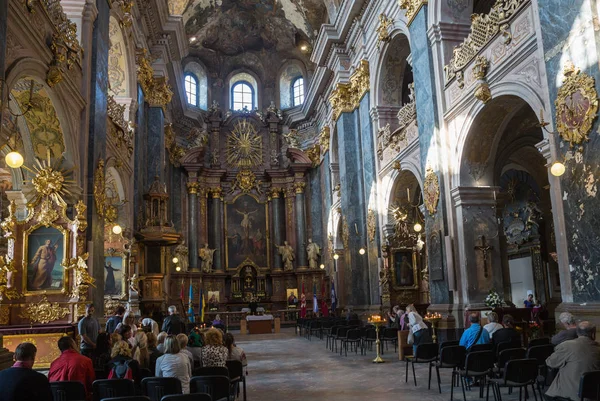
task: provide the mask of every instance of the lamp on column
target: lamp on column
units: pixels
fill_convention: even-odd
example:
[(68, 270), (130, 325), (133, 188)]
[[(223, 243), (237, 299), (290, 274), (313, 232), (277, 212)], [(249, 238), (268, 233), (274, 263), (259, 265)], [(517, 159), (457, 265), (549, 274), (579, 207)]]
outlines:
[(116, 235), (118, 235), (122, 233), (122, 228), (119, 224), (115, 224), (112, 228), (112, 232)]
[[(5, 100), (4, 90), (6, 86), (6, 81), (2, 78), (0, 78), (0, 140), (5, 140), (6, 142), (1, 146), (0, 150), (9, 144), (10, 139), (14, 137), (14, 132), (5, 139), (3, 135), (3, 126), (2, 119), (4, 115), (4, 110), (7, 109), (13, 116), (17, 118), (26, 114), (31, 110), (33, 105), (31, 100), (33, 95), (35, 81), (31, 80), (29, 95), (29, 99), (23, 103), (26, 107), (22, 113), (13, 113), (10, 109), (9, 105), (10, 99), (8, 95)], [(7, 166), (14, 169), (19, 168), (24, 165), (24, 158), (19, 152), (14, 149), (5, 156), (5, 161)], [(16, 149), (16, 146), (12, 147)]]
[[(546, 166), (550, 166), (550, 172), (553, 176), (558, 177), (562, 176), (566, 172), (566, 167), (563, 161), (559, 160), (555, 160), (554, 162)], [(546, 128), (550, 123), (544, 120), (543, 109), (540, 109), (540, 121), (538, 126), (548, 133), (549, 135), (553, 137), (555, 133), (550, 131)]]

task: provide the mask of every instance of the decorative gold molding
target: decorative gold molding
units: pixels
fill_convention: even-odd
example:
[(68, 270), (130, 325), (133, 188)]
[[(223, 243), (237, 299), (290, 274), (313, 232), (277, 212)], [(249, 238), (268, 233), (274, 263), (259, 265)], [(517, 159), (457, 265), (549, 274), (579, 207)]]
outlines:
[(72, 298), (76, 298), (80, 301), (85, 301), (87, 298), (87, 291), (90, 286), (96, 288), (95, 283), (95, 279), (91, 277), (88, 271), (88, 267), (86, 262), (90, 254), (86, 253), (76, 258), (71, 258), (66, 270), (73, 270), (75, 278), (72, 291), (70, 295)]
[(216, 188), (211, 188), (210, 191), (212, 194), (212, 198), (222, 198), (223, 189), (220, 187), (214, 187)]
[(263, 183), (259, 180), (257, 180), (256, 175), (250, 170), (245, 169), (239, 171), (236, 176), (232, 184), (231, 191), (232, 192), (238, 189), (244, 193), (247, 193), (254, 189), (257, 193), (261, 194), (260, 184)]
[(341, 113), (354, 111), (359, 105), (362, 98), (370, 89), (369, 63), (365, 60), (361, 60), (359, 65), (350, 77), (350, 83), (338, 83), (328, 99), (333, 111), (333, 119), (337, 120), (341, 114)]
[(273, 199), (277, 199), (280, 198), (280, 195), (283, 191), (283, 189), (278, 187), (271, 187), (269, 191), (269, 197)]
[(170, 87), (167, 82), (166, 77), (154, 77), (154, 71), (151, 65), (151, 61), (145, 49), (137, 50), (136, 59), (138, 81), (144, 93), (146, 102), (152, 107), (161, 107), (166, 110), (166, 105), (170, 103), (173, 95)]
[(10, 300), (15, 299), (20, 297), (19, 293), (14, 287), (12, 282), (12, 276), (17, 270), (14, 259), (10, 259), (8, 255), (4, 256), (0, 254), (0, 301), (6, 299)]
[(345, 251), (349, 251), (349, 230), (348, 223), (347, 219), (345, 215), (342, 215), (342, 240), (344, 247)]
[(126, 108), (125, 105), (121, 105), (117, 103), (112, 95), (108, 95), (108, 105), (107, 112), (108, 116), (112, 121), (116, 125), (124, 131), (128, 130), (128, 124), (125, 120), (124, 116)]
[(303, 194), (306, 186), (306, 183), (304, 182), (295, 182), (294, 185), (295, 193), (298, 194)]
[[(458, 73), (464, 69), (470, 61), (478, 55), (479, 51), (489, 43), (500, 31), (506, 37), (505, 42), (510, 36), (510, 21), (523, 4), (527, 3), (530, 0), (497, 0), (488, 14), (472, 14), (471, 32), (460, 45), (456, 46), (453, 51), (453, 56), (450, 61), (444, 68), (447, 84), (456, 77)], [(401, 8), (403, 3), (417, 2), (421, 0), (401, 0)]]
[(315, 167), (319, 165), (321, 160), (321, 148), (319, 143), (315, 143), (314, 145), (309, 148), (305, 152), (312, 163), (312, 166)]
[(180, 160), (186, 155), (186, 150), (181, 146), (177, 144), (175, 132), (171, 123), (169, 123), (164, 125), (165, 142), (165, 146), (169, 154), (169, 159), (172, 164), (176, 167), (180, 167)]
[(585, 73), (584, 74), (569, 61), (565, 66), (564, 71), (565, 80), (559, 90), (555, 101), (556, 113), (557, 131), (564, 140), (570, 143), (570, 147), (577, 145), (589, 140), (588, 136), (592, 128), (594, 120), (597, 118), (598, 106), (598, 95), (595, 86), (595, 79)]
[(389, 18), (382, 12), (379, 17), (379, 25), (376, 30), (378, 35), (377, 42), (377, 48), (379, 49), (382, 43), (386, 43), (389, 42), (391, 38), (389, 32), (389, 27), (393, 25), (393, 19)]
[(328, 152), (330, 144), (330, 130), (329, 126), (324, 126), (321, 131), (318, 139), (322, 154), (324, 154)]
[(431, 167), (427, 167), (424, 184), (424, 201), (425, 205), (431, 216), (435, 215), (437, 210), (437, 206), (439, 201), (440, 191), (439, 180), (437, 175)]
[(44, 294), (42, 298), (37, 304), (29, 303), (19, 316), (24, 319), (28, 319), (32, 324), (37, 323), (46, 324), (64, 317), (70, 313), (69, 308), (61, 307), (59, 303), (50, 303)]
[(87, 228), (88, 225), (87, 220), (86, 213), (87, 207), (85, 203), (81, 200), (80, 200), (75, 204), (75, 209), (77, 213), (74, 221), (78, 231), (84, 232)]
[(256, 167), (262, 164), (263, 160), (262, 149), (262, 137), (258, 134), (256, 129), (252, 123), (246, 119), (242, 119), (236, 123), (230, 134), (227, 138), (226, 148), (227, 156), (227, 162), (230, 166), (244, 169), (249, 168)]
[(477, 79), (477, 87), (475, 88), (474, 95), (475, 98), (481, 101), (485, 104), (491, 100), (492, 96), (491, 91), (489, 85), (486, 80), (487, 74), (490, 64), (488, 60), (485, 56), (481, 55), (476, 57), (475, 63), (472, 69), (475, 79)]
[(197, 194), (200, 184), (196, 181), (192, 181), (194, 182), (187, 182), (187, 187), (189, 195), (190, 194)]
[(429, 0), (399, 0), (399, 5), (400, 9), (406, 10), (407, 26), (411, 25), (414, 19), (423, 6), (427, 4)]
[(367, 218), (367, 230), (369, 242), (373, 242), (375, 238), (376, 232), (376, 214), (372, 209), (368, 209)]
[(115, 221), (118, 216), (118, 212), (115, 206), (111, 205), (106, 193), (105, 164), (104, 159), (100, 158), (94, 176), (94, 196), (97, 214), (101, 217), (108, 223)]

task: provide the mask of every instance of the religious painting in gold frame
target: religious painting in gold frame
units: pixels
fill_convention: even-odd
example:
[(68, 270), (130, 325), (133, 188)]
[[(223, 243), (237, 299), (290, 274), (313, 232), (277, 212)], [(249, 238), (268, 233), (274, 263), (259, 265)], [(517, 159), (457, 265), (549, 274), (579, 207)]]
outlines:
[(287, 288), (286, 291), (287, 307), (290, 308), (295, 308), (297, 307), (299, 302), (298, 299), (298, 290), (295, 288)]
[(23, 294), (32, 295), (42, 292), (46, 294), (63, 294), (69, 288), (68, 277), (65, 268), (67, 264), (69, 253), (69, 231), (60, 225), (51, 224), (47, 226), (40, 224), (36, 224), (25, 230), (23, 240), (24, 247), (23, 258)]
[(124, 254), (116, 251), (115, 253), (105, 254), (104, 269), (104, 294), (105, 298), (114, 298), (118, 299), (123, 298), (126, 294), (127, 282), (128, 276), (127, 271), (126, 260)]
[(418, 274), (417, 251), (411, 248), (393, 248), (390, 253), (390, 264), (392, 276), (392, 281), (394, 289), (398, 290), (405, 289), (418, 289)]
[(226, 203), (224, 208), (225, 226), (225, 257), (227, 269), (236, 269), (249, 260), (259, 267), (268, 269), (270, 258), (268, 204), (261, 202), (253, 194), (240, 194), (231, 201)]

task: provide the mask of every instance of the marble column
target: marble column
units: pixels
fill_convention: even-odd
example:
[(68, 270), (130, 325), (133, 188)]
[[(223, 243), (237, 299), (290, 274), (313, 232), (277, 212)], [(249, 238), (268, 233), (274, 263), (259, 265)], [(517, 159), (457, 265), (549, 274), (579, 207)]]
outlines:
[(157, 176), (161, 182), (165, 181), (163, 169), (163, 162), (165, 159), (164, 123), (164, 112), (162, 107), (149, 107), (148, 111), (147, 138), (147, 152), (148, 158), (146, 179), (148, 183), (152, 183)]
[(295, 200), (296, 222), (296, 268), (306, 268), (308, 265), (306, 249), (307, 240), (306, 235), (306, 221), (305, 198), (304, 189), (307, 183), (301, 182), (297, 182), (294, 184), (296, 193)]
[(198, 202), (198, 193), (199, 183), (195, 181), (187, 182), (188, 194), (188, 239), (189, 269), (192, 271), (198, 271), (198, 232), (197, 228), (198, 214), (197, 208)]
[[(271, 196), (273, 237), (273, 243), (278, 246), (283, 244), (285, 233), (285, 220), (283, 200), (281, 197), (281, 188), (272, 188), (270, 196)], [(274, 270), (282, 270), (282, 261), (281, 256), (278, 251), (277, 247), (273, 246), (273, 266)]]
[(87, 157), (87, 188), (88, 222), (87, 239), (89, 244), (88, 249), (92, 254), (91, 267), (91, 275), (95, 279), (96, 289), (92, 291), (92, 301), (96, 307), (96, 316), (104, 316), (104, 219), (98, 215), (93, 195), (94, 191), (94, 174), (100, 158), (106, 158), (107, 128), (108, 67), (108, 53), (110, 44), (108, 31), (110, 10), (108, 3), (100, 0), (97, 5), (98, 14), (94, 24), (91, 47), (91, 77), (93, 77), (91, 84), (90, 98), (92, 101), (89, 108), (90, 112), (90, 122), (88, 136), (88, 148), (85, 153)]
[(503, 287), (502, 265), (500, 254), (499, 227), (496, 215), (496, 206), (497, 202), (495, 194), (499, 191), (499, 187), (458, 187), (451, 191), (456, 211), (459, 265), (456, 271), (456, 285), (460, 303), (483, 306), (484, 300), (490, 290), (494, 289), (499, 292)]
[(213, 269), (216, 271), (222, 271), (223, 269), (222, 257), (224, 249), (222, 240), (223, 236), (222, 219), (222, 199), (221, 201), (222, 192), (222, 188), (216, 188), (212, 190), (212, 205), (209, 225), (210, 229), (209, 244), (211, 248), (215, 249), (213, 261)]

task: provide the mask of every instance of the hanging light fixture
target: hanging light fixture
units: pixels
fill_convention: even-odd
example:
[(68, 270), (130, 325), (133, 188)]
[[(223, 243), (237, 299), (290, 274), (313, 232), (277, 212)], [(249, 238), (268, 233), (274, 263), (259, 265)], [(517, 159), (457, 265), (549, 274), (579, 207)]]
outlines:
[(182, 269), (181, 268), (180, 266), (176, 266), (175, 270), (178, 272)]
[(339, 256), (336, 252), (333, 256), (334, 259), (337, 260), (339, 259)]
[(320, 269), (325, 269), (325, 265), (324, 264), (320, 264)]
[(366, 251), (365, 249), (361, 247), (359, 250), (359, 254), (362, 255), (363, 255), (367, 252)]
[(420, 233), (422, 230), (422, 225), (418, 222), (416, 222), (413, 227), (414, 231), (418, 233)]
[(112, 232), (116, 235), (118, 235), (122, 233), (122, 228), (119, 224), (115, 224), (112, 228)]
[(551, 165), (550, 170), (551, 174), (556, 177), (560, 177), (561, 176), (565, 173), (566, 169), (565, 164), (559, 161), (556, 161)]
[(178, 263), (179, 259), (177, 257), (173, 257), (172, 260), (173, 263), (176, 264)]
[[(2, 120), (5, 108), (16, 118), (23, 116), (31, 110), (33, 106), (32, 100), (35, 82), (31, 80), (29, 92), (29, 100), (22, 102), (26, 107), (24, 111), (20, 114), (13, 113), (8, 106), (9, 100), (4, 103), (4, 89), (6, 86), (6, 81), (0, 77), (0, 139), (4, 140), (5, 139), (2, 134), (3, 125)], [(24, 158), (18, 151), (13, 150), (5, 156), (5, 161), (7, 166), (14, 169), (19, 168), (24, 165)], [(6, 146), (13, 135), (11, 134), (4, 145), (2, 147)]]

